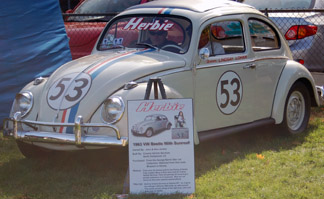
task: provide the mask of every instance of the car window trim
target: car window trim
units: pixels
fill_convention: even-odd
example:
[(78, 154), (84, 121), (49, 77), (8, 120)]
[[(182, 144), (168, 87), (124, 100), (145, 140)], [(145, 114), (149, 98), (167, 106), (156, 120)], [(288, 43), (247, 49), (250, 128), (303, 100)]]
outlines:
[[(247, 19), (247, 23), (250, 43), (252, 45), (250, 45), (252, 52), (256, 53), (258, 52), (262, 52), (269, 51), (278, 50), (282, 48), (281, 40), (277, 30), (273, 25), (262, 19), (254, 17), (250, 17)], [(278, 41), (278, 48), (274, 48), (261, 50), (254, 50), (252, 44), (252, 38), (251, 33), (249, 29), (249, 22), (250, 20), (254, 20), (259, 21), (267, 25), (272, 29), (275, 34), (276, 37)]]

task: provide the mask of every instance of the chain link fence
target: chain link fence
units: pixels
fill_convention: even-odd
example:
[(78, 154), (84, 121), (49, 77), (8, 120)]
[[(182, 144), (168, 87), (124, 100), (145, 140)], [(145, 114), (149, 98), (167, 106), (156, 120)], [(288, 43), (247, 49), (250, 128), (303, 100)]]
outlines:
[(291, 50), (293, 54), (293, 58), (297, 60), (303, 60), (306, 67), (312, 72), (324, 72), (324, 10), (320, 9), (303, 10), (297, 9), (299, 10), (261, 10), (264, 14), (268, 16), (279, 28), (283, 35), (288, 35), (295, 25), (296, 30), (301, 32), (301, 34), (307, 34), (307, 31), (314, 31), (314, 29), (306, 30), (299, 27), (303, 26), (313, 28), (316, 26), (317, 31), (315, 35), (308, 36), (304, 38), (300, 38), (291, 40), (287, 40)]
[[(278, 26), (284, 36), (293, 26), (297, 27), (297, 32), (299, 31), (303, 34), (303, 30), (298, 28), (304, 25), (309, 26), (315, 25), (317, 27), (317, 31), (315, 35), (310, 36), (300, 39), (300, 38), (287, 41), (293, 54), (293, 58), (297, 60), (304, 60), (304, 65), (312, 72), (324, 72), (324, 10), (314, 9), (310, 10), (260, 10), (266, 15)], [(74, 59), (90, 54), (95, 42), (106, 24), (111, 18), (118, 13), (108, 13), (106, 14), (63, 14), (64, 19), (68, 36), (70, 39), (70, 46), (73, 60)]]

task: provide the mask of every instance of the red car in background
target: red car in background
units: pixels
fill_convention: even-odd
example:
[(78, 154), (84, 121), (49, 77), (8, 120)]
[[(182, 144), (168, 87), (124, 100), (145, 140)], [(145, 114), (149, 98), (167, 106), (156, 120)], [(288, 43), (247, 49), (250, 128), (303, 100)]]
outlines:
[[(131, 6), (144, 3), (151, 1), (152, 0), (81, 0), (79, 4), (72, 10), (69, 10), (65, 13), (70, 14), (76, 14), (76, 16), (66, 16), (64, 22), (67, 34), (70, 40), (69, 43), (72, 59), (76, 59), (90, 54), (101, 32), (109, 20), (117, 14)], [(102, 16), (100, 14), (106, 14)]]

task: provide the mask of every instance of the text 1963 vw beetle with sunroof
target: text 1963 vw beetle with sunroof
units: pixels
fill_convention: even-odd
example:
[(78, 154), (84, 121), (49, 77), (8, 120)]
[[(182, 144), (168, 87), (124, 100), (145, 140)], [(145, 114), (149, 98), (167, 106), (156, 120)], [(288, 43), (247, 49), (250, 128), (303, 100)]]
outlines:
[(107, 148), (114, 146), (127, 146), (128, 140), (127, 111), (127, 101), (143, 99), (149, 78), (159, 77), (162, 81), (168, 98), (192, 98), (194, 106), (195, 130), (195, 143), (238, 130), (269, 124), (278, 124), (287, 132), (294, 134), (306, 130), (310, 114), (310, 107), (319, 105), (319, 101), (312, 76), (303, 65), (293, 61), (288, 45), (278, 29), (267, 17), (252, 7), (231, 1), (199, 0), (162, 0), (132, 7), (111, 20), (102, 33), (91, 55), (67, 63), (61, 67), (48, 78), (38, 78), (26, 86), (16, 96), (10, 116), (5, 125), (4, 134), (14, 136), (20, 149), (25, 156), (31, 157), (41, 151)]

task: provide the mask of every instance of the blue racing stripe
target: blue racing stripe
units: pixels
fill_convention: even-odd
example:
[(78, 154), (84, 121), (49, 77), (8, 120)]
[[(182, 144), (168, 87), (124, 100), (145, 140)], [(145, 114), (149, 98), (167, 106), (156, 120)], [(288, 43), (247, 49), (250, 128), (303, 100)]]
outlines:
[[(74, 123), (75, 121), (75, 117), (78, 110), (78, 109), (80, 102), (78, 103), (72, 107), (69, 115), (68, 122), (69, 123)], [(74, 127), (67, 127), (66, 132), (67, 133), (72, 134), (74, 133), (73, 130)]]
[(169, 8), (162, 14), (171, 14), (171, 13), (174, 8)]
[(113, 64), (118, 62), (129, 57), (136, 55), (143, 54), (143, 53), (155, 51), (155, 48), (154, 50), (153, 48), (148, 50), (136, 52), (122, 57), (118, 58), (117, 59), (110, 62), (108, 62), (110, 63), (106, 65), (102, 67), (101, 67), (93, 73), (91, 75), (92, 80), (94, 79), (103, 71), (108, 67)]

